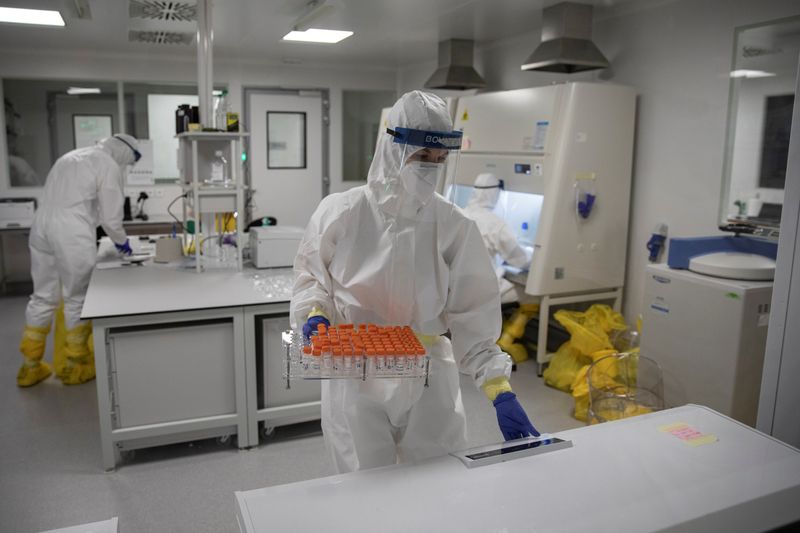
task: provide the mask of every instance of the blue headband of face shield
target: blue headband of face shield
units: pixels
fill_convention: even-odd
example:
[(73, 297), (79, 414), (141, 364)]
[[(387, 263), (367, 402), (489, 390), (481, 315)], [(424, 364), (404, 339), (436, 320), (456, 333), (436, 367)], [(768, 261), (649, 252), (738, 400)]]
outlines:
[(122, 142), (132, 150), (134, 154), (135, 162), (137, 162), (141, 159), (142, 155), (142, 154), (131, 145), (122, 138), (117, 136), (112, 137)]
[(393, 142), (426, 148), (445, 150), (460, 150), (463, 133), (459, 131), (445, 132), (419, 130), (407, 128), (398, 127), (393, 129), (387, 128), (386, 132), (393, 137)]

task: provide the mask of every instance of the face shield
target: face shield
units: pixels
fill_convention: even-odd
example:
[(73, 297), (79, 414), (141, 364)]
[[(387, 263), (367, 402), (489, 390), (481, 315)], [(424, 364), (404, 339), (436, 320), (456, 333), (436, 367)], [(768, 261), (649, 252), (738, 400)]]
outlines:
[(134, 160), (134, 164), (141, 159), (142, 155), (137, 149), (119, 135), (115, 135), (113, 138), (123, 143), (131, 149), (133, 153)]
[(399, 177), (409, 202), (418, 209), (425, 206), (437, 190), (448, 191), (452, 189), (447, 182), (451, 182), (456, 172), (463, 133), (459, 131), (439, 132), (398, 127), (393, 129), (387, 128), (387, 133), (392, 136), (392, 142), (401, 146), (400, 168)]

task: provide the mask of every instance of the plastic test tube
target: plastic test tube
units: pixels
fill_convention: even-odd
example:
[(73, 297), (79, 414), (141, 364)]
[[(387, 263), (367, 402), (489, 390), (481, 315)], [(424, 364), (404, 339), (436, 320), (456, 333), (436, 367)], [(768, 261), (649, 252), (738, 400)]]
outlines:
[(416, 350), (416, 357), (417, 371), (420, 375), (424, 374), (426, 363), (425, 350), (423, 346), (418, 346)]
[(353, 355), (353, 366), (356, 376), (359, 377), (362, 375), (362, 365), (364, 364), (363, 357), (365, 353), (363, 345), (359, 345), (354, 348)]
[(332, 348), (333, 371), (333, 375), (342, 375), (344, 369), (343, 356), (343, 352), (341, 347), (337, 346)]
[(330, 345), (323, 345), (322, 352), (322, 366), (320, 372), (320, 377), (329, 377), (332, 375), (333, 365), (332, 356), (333, 358), (332, 349)]
[(380, 348), (376, 347), (376, 355), (375, 364), (376, 370), (378, 374), (382, 374), (386, 369), (386, 350), (382, 345)]
[(394, 350), (391, 344), (384, 344), (384, 351), (386, 360), (385, 365), (387, 373), (394, 373), (395, 357)]
[(310, 345), (303, 346), (302, 367), (303, 371), (307, 373), (308, 372), (312, 362), (312, 346)]
[(344, 363), (343, 371), (344, 376), (353, 376), (353, 347), (348, 346), (343, 349), (343, 365)]
[(374, 376), (378, 375), (379, 371), (377, 363), (377, 353), (375, 348), (369, 348), (369, 346), (366, 350), (367, 360), (366, 362), (367, 366), (367, 372), (369, 376)]
[(405, 349), (401, 346), (397, 346), (395, 349), (396, 353), (395, 360), (395, 373), (401, 375), (405, 373), (406, 369), (406, 360)]
[(322, 352), (320, 347), (316, 347), (312, 349), (311, 367), (310, 365), (309, 375), (313, 376), (319, 376), (321, 367), (321, 354)]

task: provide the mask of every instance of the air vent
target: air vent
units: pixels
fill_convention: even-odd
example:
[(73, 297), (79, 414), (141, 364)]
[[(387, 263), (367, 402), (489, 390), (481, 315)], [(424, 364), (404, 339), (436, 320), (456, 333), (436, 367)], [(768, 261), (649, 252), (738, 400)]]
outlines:
[(161, 31), (129, 31), (129, 42), (135, 42), (153, 44), (179, 44), (188, 45), (193, 42), (194, 34), (190, 33), (185, 33)]
[(197, 20), (197, 7), (195, 2), (189, 2), (150, 0), (129, 0), (129, 17), (161, 21), (191, 22)]

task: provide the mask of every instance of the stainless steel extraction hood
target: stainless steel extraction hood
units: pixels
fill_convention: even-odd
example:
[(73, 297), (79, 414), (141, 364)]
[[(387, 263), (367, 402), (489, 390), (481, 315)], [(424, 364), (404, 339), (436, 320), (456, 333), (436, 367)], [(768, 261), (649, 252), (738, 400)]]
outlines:
[(532, 70), (565, 73), (571, 73), (609, 67), (609, 62), (591, 40), (593, 6), (572, 2), (562, 2), (543, 9), (542, 42), (521, 66), (521, 70)]
[(438, 68), (425, 83), (425, 88), (448, 89), (460, 90), (482, 88), (486, 86), (484, 79), (474, 70), (473, 63), (474, 41), (465, 39), (452, 39), (439, 42), (438, 59)]

